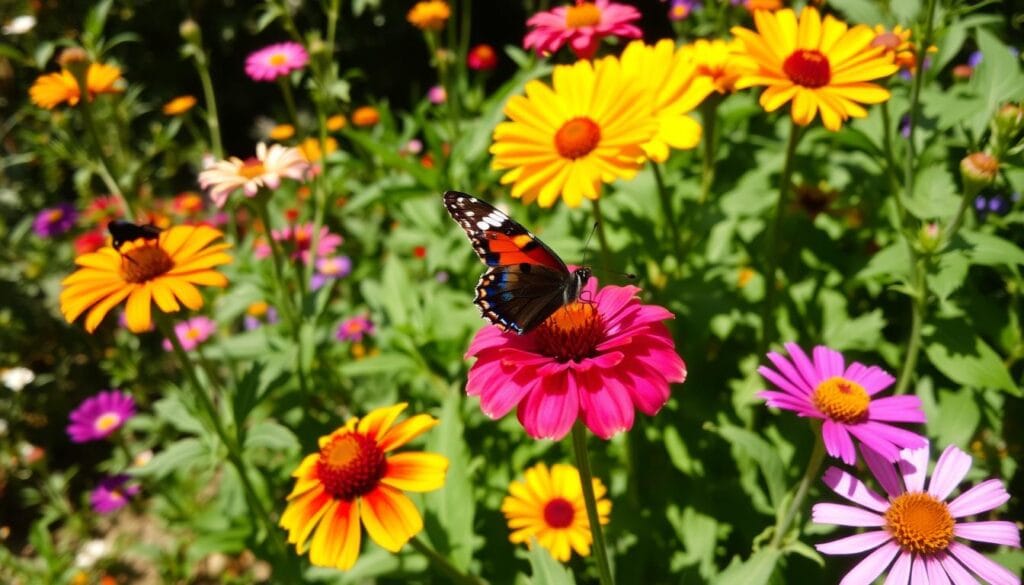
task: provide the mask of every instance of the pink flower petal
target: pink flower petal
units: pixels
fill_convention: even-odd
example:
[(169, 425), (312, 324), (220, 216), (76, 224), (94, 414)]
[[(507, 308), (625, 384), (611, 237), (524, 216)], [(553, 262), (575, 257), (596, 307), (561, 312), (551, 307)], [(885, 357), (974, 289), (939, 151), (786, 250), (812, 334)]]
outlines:
[(940, 562), (934, 558), (923, 558), (929, 585), (951, 585), (949, 580)]
[(959, 522), (954, 525), (954, 535), (968, 540), (1003, 545), (1017, 548), (1021, 547), (1020, 533), (1017, 527), (1013, 522), (1005, 521), (980, 521), (976, 522)]
[(895, 382), (895, 378), (887, 372), (876, 366), (870, 366), (858, 371), (855, 376), (849, 379), (862, 385), (871, 397), (883, 391)]
[(950, 445), (941, 454), (934, 468), (928, 487), (928, 493), (940, 500), (945, 500), (950, 493), (955, 489), (968, 473), (972, 464), (972, 458), (954, 445)]
[(923, 423), (927, 421), (922, 408), (921, 399), (915, 396), (893, 396), (889, 397), (872, 399), (868, 408), (868, 418), (875, 421), (888, 422)]
[(800, 394), (809, 396), (815, 391), (815, 385), (810, 385), (805, 381), (791, 362), (782, 356), (774, 352), (771, 352), (766, 355), (776, 368), (776, 371), (786, 378), (790, 384), (801, 390)]
[(861, 452), (868, 467), (874, 476), (879, 482), (889, 497), (893, 498), (904, 493), (903, 487), (894, 465), (879, 454), (868, 448), (862, 448)]
[(861, 481), (851, 474), (834, 467), (830, 467), (823, 476), (822, 481), (837, 494), (864, 507), (883, 514), (889, 509), (889, 501), (878, 494)]
[(978, 484), (960, 495), (948, 505), (949, 511), (954, 518), (960, 518), (985, 512), (995, 509), (1009, 501), (1010, 495), (1001, 481), (996, 479), (991, 479)]
[[(583, 374), (578, 376), (581, 414), (584, 424), (596, 435), (607, 440), (619, 432), (632, 428), (634, 417), (634, 410), (633, 403), (628, 392), (620, 386), (603, 383), (601, 376)], [(575, 376), (569, 375), (570, 380)]]
[(890, 564), (895, 556), (900, 552), (900, 548), (895, 544), (890, 542), (882, 546), (869, 555), (858, 564), (841, 580), (840, 585), (862, 585), (873, 582)]
[(879, 547), (892, 539), (891, 535), (887, 532), (883, 530), (862, 533), (832, 541), (818, 544), (814, 547), (821, 553), (833, 555), (839, 555), (858, 554)]
[(941, 563), (946, 573), (956, 585), (979, 585), (977, 580), (952, 556), (944, 552), (940, 552), (935, 555), (936, 560)]
[(568, 433), (579, 415), (579, 395), (574, 383), (570, 387), (569, 376), (564, 375), (544, 378), (540, 380), (538, 387), (528, 394), (519, 406), (518, 417), (526, 432), (535, 438), (560, 440)]
[(807, 389), (793, 384), (789, 380), (773, 370), (764, 366), (760, 366), (758, 371), (763, 377), (780, 389), (795, 397), (799, 398), (810, 404), (810, 398), (811, 394)]
[(856, 461), (856, 450), (845, 425), (826, 418), (823, 424), (822, 431), (822, 437), (828, 454), (833, 457), (838, 457), (847, 464), (852, 466)]
[(1005, 568), (963, 544), (954, 541), (949, 548), (949, 553), (954, 556), (970, 570), (984, 580), (994, 585), (1020, 585), (1020, 578)]
[(801, 377), (808, 386), (813, 389), (821, 382), (813, 365), (802, 349), (795, 343), (789, 342), (784, 345), (793, 363)]
[(820, 378), (825, 379), (836, 376), (841, 376), (843, 372), (843, 358), (841, 353), (825, 346), (818, 345), (813, 350), (813, 362)]
[(886, 523), (883, 516), (864, 509), (840, 504), (824, 503), (819, 503), (812, 506), (812, 519), (814, 523), (823, 524), (832, 524), (859, 527), (882, 527)]
[(896, 561), (891, 568), (883, 585), (909, 585), (911, 572), (912, 560), (912, 554), (904, 552), (897, 557)]
[(929, 447), (926, 445), (925, 447), (913, 449), (906, 449), (901, 452), (901, 458), (897, 465), (903, 478), (904, 484), (908, 492), (923, 492), (929, 459)]
[(926, 566), (923, 559), (920, 555), (915, 555), (912, 562), (911, 583), (913, 585), (930, 585)]
[(795, 412), (802, 417), (811, 417), (820, 419), (825, 417), (817, 409), (810, 405), (806, 400), (794, 397), (788, 393), (767, 391), (757, 392), (757, 396), (765, 400), (768, 406), (788, 410)]

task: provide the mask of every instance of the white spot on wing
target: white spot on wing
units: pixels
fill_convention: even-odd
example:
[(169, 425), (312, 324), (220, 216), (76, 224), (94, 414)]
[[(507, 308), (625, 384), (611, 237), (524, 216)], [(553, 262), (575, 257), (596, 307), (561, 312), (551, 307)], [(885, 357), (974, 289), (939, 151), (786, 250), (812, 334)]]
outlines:
[(477, 228), (481, 230), (487, 230), (490, 228), (490, 224), (486, 221), (478, 221), (476, 224)]

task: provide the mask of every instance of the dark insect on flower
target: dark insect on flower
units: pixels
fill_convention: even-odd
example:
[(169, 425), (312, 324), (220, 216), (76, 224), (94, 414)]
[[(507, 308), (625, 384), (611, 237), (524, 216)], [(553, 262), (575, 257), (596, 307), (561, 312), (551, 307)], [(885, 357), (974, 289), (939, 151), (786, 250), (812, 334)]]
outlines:
[(153, 240), (157, 239), (161, 230), (153, 224), (138, 225), (133, 223), (121, 220), (112, 220), (107, 226), (113, 240), (113, 248), (119, 252), (121, 247), (126, 243), (141, 238), (148, 240)]

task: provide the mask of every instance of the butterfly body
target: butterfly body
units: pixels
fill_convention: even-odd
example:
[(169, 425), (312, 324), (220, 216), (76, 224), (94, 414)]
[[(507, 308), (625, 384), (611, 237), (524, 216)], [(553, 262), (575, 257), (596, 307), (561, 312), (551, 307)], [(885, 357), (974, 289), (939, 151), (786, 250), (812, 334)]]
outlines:
[(475, 302), (481, 310), (481, 315), (503, 330), (523, 334), (530, 331), (563, 306), (577, 300), (592, 274), (589, 268), (583, 267), (570, 271), (561, 258), (533, 234), (492, 205), (464, 193), (449, 191), (444, 196), (446, 209), (455, 221), (464, 229), (481, 261), (488, 266), (477, 285)]
[(107, 227), (112, 237), (112, 244), (115, 250), (120, 252), (120, 248), (126, 243), (133, 240), (141, 238), (148, 240), (154, 240), (158, 238), (161, 230), (152, 224), (138, 225), (127, 221), (119, 220), (114, 220), (109, 222)]

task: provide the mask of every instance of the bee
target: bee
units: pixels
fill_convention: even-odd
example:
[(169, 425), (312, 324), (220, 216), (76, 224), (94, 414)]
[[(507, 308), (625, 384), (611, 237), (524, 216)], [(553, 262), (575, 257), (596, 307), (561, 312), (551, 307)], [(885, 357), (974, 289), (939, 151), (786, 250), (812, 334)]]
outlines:
[(130, 222), (119, 220), (114, 220), (109, 222), (107, 227), (112, 237), (114, 249), (120, 252), (120, 248), (127, 242), (142, 238), (146, 240), (154, 240), (158, 238), (161, 230), (152, 224), (138, 225)]

